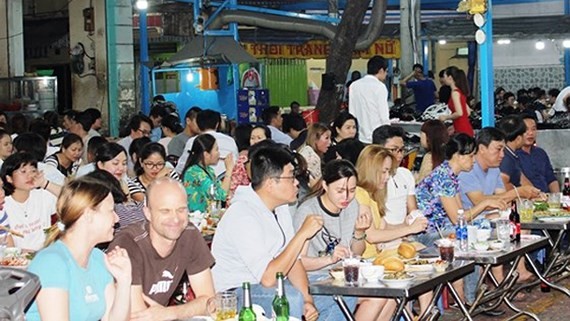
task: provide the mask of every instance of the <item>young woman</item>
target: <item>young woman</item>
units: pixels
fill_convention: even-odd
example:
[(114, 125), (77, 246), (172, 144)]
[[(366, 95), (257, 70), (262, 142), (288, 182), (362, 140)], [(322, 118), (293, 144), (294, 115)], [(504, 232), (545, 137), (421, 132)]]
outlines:
[(5, 159), (9, 157), (13, 152), (13, 148), (12, 139), (9, 133), (3, 129), (0, 129), (0, 167), (1, 167)]
[(179, 118), (175, 115), (168, 115), (161, 120), (161, 127), (164, 137), (158, 141), (165, 149), (167, 155), (169, 155), (168, 149), (168, 145), (172, 139), (174, 137), (178, 134), (184, 130), (180, 124)]
[(116, 143), (105, 143), (96, 150), (95, 157), (95, 161), (96, 169), (105, 170), (114, 176), (121, 184), (123, 191), (127, 193), (128, 190), (126, 174), (128, 165), (127, 154), (124, 148), (120, 145)]
[(65, 177), (69, 177), (75, 174), (76, 171), (80, 164), (81, 158), (83, 154), (83, 141), (81, 137), (72, 133), (68, 133), (64, 138), (61, 145), (60, 151), (46, 158), (45, 163), (58, 169)]
[(309, 126), (306, 142), (299, 148), (299, 152), (306, 160), (311, 177), (310, 186), (314, 186), (321, 176), (321, 168), (324, 154), (326, 153), (331, 143), (331, 131), (323, 124), (319, 123), (315, 123)]
[(331, 160), (339, 158), (340, 155), (337, 154), (337, 150), (336, 145), (344, 140), (349, 139), (354, 139), (358, 134), (358, 122), (356, 118), (351, 114), (347, 112), (341, 112), (337, 117), (332, 124), (331, 128), (331, 132), (332, 136), (331, 145), (327, 151), (324, 156), (325, 163)]
[(364, 148), (357, 162), (356, 167), (360, 178), (356, 192), (356, 198), (360, 206), (369, 206), (372, 217), (372, 224), (366, 232), (367, 236), (366, 249), (362, 256), (365, 258), (369, 258), (377, 256), (380, 250), (384, 250), (386, 242), (396, 240), (404, 236), (417, 233), (425, 229), (426, 222), (418, 219), (411, 225), (406, 225), (398, 229), (387, 229), (387, 223), (384, 218), (385, 212), (386, 190), (386, 185), (388, 180), (393, 174), (397, 165), (395, 158), (390, 151), (377, 145), (370, 145)]
[[(451, 137), (446, 146), (445, 156), (446, 160), (419, 183), (416, 189), (416, 198), (418, 207), (429, 221), (426, 233), (416, 235), (416, 240), (427, 246), (432, 246), (436, 240), (441, 237), (438, 230), (445, 236), (455, 232), (455, 224), (457, 224), (457, 210), (463, 208), (461, 201), (458, 176), (461, 171), (469, 171), (473, 168), (476, 145), (473, 138), (466, 134), (461, 133)], [(503, 200), (487, 198), (465, 212), (466, 219), (470, 221), (487, 208), (505, 208), (506, 204)], [(454, 287), (462, 298), (465, 298), (462, 278), (456, 282)]]
[(86, 176), (72, 181), (65, 186), (57, 202), (57, 209), (60, 221), (50, 228), (47, 247), (38, 253), (31, 263), (28, 270), (39, 276), (42, 286), (34, 302), (26, 315), (26, 319), (32, 321), (40, 320), (45, 321), (92, 321), (129, 320), (130, 308), (131, 263), (126, 250), (117, 247), (106, 254), (94, 248), (97, 244), (110, 241), (113, 237), (113, 225), (119, 220), (113, 209), (113, 199), (109, 189), (102, 183)]
[[(293, 216), (293, 222), (296, 230), (300, 229), (306, 217), (310, 215), (319, 215), (323, 220), (323, 228), (309, 240), (308, 245), (304, 247), (301, 253), (301, 259), (306, 269), (309, 273), (309, 279), (314, 280), (328, 274), (328, 269), (334, 264), (351, 254), (361, 255), (365, 248), (366, 230), (370, 227), (371, 218), (368, 210), (359, 212), (359, 206), (354, 198), (358, 179), (356, 169), (348, 160), (333, 160), (324, 167), (322, 178), (305, 200), (301, 204)], [(362, 300), (356, 314), (357, 320), (375, 320), (386, 300)], [(354, 307), (356, 300), (349, 303), (350, 308)]]
[(428, 120), (421, 126), (420, 139), (420, 144), (426, 151), (423, 157), (417, 180), (418, 182), (428, 175), (431, 171), (442, 163), (445, 158), (445, 144), (449, 141), (449, 136), (446, 125), (442, 122), (438, 120)]
[[(240, 150), (239, 156), (237, 161), (233, 169), (231, 177), (230, 187), (228, 195), (228, 201), (230, 201), (234, 193), (238, 186), (242, 186), (249, 185), (251, 181), (247, 173), (246, 164), (249, 160), (248, 154), (251, 147), (260, 142), (271, 138), (271, 133), (268, 127), (264, 125), (256, 125), (250, 132), (248, 140), (248, 148), (244, 150)], [(236, 142), (237, 140), (237, 132), (236, 135)], [(239, 149), (240, 144), (238, 144)]]
[(466, 76), (464, 71), (454, 66), (452, 66), (445, 69), (444, 78), (446, 85), (450, 86), (452, 90), (451, 96), (448, 105), (449, 108), (452, 113), (449, 115), (443, 115), (438, 118), (442, 121), (449, 120), (453, 120), (455, 133), (464, 133), (472, 137), (475, 135), (469, 119), (470, 111), (467, 104), (467, 97), (469, 94), (469, 90)]
[(144, 146), (138, 155), (135, 165), (135, 170), (136, 176), (128, 180), (129, 194), (133, 200), (141, 202), (144, 200), (146, 189), (152, 181), (159, 177), (168, 176), (177, 180), (181, 179), (171, 166), (167, 166), (166, 159), (166, 153), (164, 147), (158, 143), (155, 142), (144, 145)]
[(24, 152), (20, 152), (12, 155), (6, 159), (0, 172), (3, 182), (6, 194), (5, 207), (8, 218), (8, 223), (12, 229), (23, 234), (23, 237), (14, 238), (15, 246), (23, 249), (36, 251), (42, 248), (45, 240), (45, 236), (44, 229), (51, 225), (51, 217), (56, 211), (56, 196), (60, 191), (60, 187), (46, 180), (41, 173), (38, 172), (36, 159), (30, 154)]
[[(466, 172), (471, 170), (474, 163), (475, 147), (475, 140), (466, 134), (461, 133), (451, 137), (445, 148), (445, 161), (420, 182), (416, 188), (416, 197), (418, 208), (423, 211), (424, 216), (428, 219), (428, 224), (427, 233), (416, 236), (417, 240), (426, 245), (432, 245), (435, 240), (440, 238), (436, 226), (445, 233), (450, 233), (455, 232), (455, 225), (457, 222), (457, 211), (462, 208), (459, 186), (458, 176), (460, 172), (465, 171)], [(488, 208), (506, 208), (505, 201), (486, 198), (486, 199), (465, 212), (467, 220), (472, 220), (484, 210)]]
[(190, 151), (189, 157), (184, 167), (183, 183), (188, 197), (188, 207), (190, 211), (198, 210), (202, 212), (207, 211), (209, 202), (216, 201), (225, 201), (229, 190), (234, 164), (232, 155), (228, 154), (224, 160), (226, 170), (226, 174), (222, 182), (217, 178), (211, 165), (216, 165), (220, 158), (219, 147), (214, 137), (209, 134), (202, 134), (197, 137), (194, 142)]

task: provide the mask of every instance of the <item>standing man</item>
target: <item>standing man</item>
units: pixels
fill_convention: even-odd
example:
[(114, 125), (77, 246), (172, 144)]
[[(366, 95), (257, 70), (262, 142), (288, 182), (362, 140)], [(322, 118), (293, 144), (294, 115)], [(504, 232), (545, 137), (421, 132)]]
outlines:
[(526, 130), (523, 136), (522, 148), (516, 151), (516, 155), (519, 157), (522, 171), (532, 184), (534, 186), (546, 193), (551, 192), (553, 193), (560, 192), (560, 187), (552, 167), (551, 162), (545, 150), (535, 145), (537, 133), (538, 133), (536, 119), (530, 115), (523, 115), (522, 117), (526, 126)]
[(276, 144), (261, 148), (250, 156), (251, 178), (251, 186), (241, 186), (237, 189), (230, 206), (219, 223), (212, 245), (212, 252), (217, 261), (213, 271), (216, 291), (220, 291), (237, 288), (238, 302), (242, 301), (241, 282), (250, 282), (252, 301), (263, 307), (269, 313), (276, 286), (276, 272), (282, 272), (286, 276), (285, 289), (290, 306), (290, 315), (299, 319), (303, 317), (308, 321), (315, 321), (321, 313), (322, 320), (344, 320), (341, 312), (331, 297), (309, 295), (307, 274), (302, 262), (298, 259), (302, 249), (306, 244), (323, 226), (323, 219), (315, 214), (307, 216), (296, 234), (294, 229), (288, 204), (295, 202), (297, 198), (298, 182), (295, 175), (293, 154)]
[(355, 116), (358, 120), (359, 128), (359, 140), (365, 143), (372, 143), (372, 132), (377, 126), (389, 124), (388, 90), (384, 82), (387, 75), (387, 61), (381, 56), (375, 56), (370, 58), (367, 64), (367, 75), (352, 83), (349, 90), (350, 97), (349, 104), (349, 112)]
[(411, 73), (400, 81), (400, 85), (401, 85), (413, 90), (416, 106), (416, 112), (423, 113), (427, 108), (435, 103), (436, 92), (437, 90), (434, 83), (431, 79), (425, 77), (423, 73), (423, 66), (420, 64), (414, 64), (412, 73)]
[[(215, 295), (210, 267), (214, 264), (214, 260), (199, 230), (193, 225), (188, 223), (188, 213), (186, 193), (181, 183), (168, 177), (162, 177), (152, 181), (147, 190), (147, 205), (143, 209), (146, 218), (144, 222), (130, 225), (117, 234), (109, 248), (113, 248), (117, 245), (125, 248), (132, 257), (131, 320), (151, 320), (156, 321), (189, 319), (194, 316), (208, 315), (207, 301)], [(186, 273), (196, 299), (184, 304), (175, 306), (167, 306), (171, 297)]]

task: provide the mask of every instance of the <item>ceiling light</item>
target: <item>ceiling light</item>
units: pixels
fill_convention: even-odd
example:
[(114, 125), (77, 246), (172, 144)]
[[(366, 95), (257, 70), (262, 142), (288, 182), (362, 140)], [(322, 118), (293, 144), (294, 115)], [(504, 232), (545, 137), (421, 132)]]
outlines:
[(144, 10), (148, 9), (148, 1), (146, 0), (137, 0), (135, 4), (137, 9), (140, 10)]
[(565, 39), (562, 43), (564, 48), (568, 48), (566, 49), (570, 48), (570, 39)]
[(188, 82), (193, 82), (194, 78), (194, 75), (192, 71), (190, 70), (189, 70), (186, 76), (187, 83)]
[(445, 39), (441, 39), (437, 42), (441, 45), (445, 45), (447, 43)]
[(542, 41), (537, 41), (535, 44), (535, 48), (538, 50), (542, 50), (545, 49), (545, 43)]
[(507, 45), (511, 43), (511, 40), (509, 39), (499, 39), (497, 42), (498, 45)]

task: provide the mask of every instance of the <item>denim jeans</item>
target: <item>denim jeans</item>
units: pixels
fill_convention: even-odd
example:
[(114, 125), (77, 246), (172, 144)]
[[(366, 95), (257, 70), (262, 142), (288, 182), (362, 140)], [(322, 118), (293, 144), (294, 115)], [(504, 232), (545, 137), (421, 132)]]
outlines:
[[(314, 302), (315, 306), (319, 312), (319, 321), (345, 321), (344, 316), (332, 296), (317, 295), (313, 295)], [(267, 318), (271, 318), (272, 310), (272, 302), (276, 292), (276, 288), (267, 288), (259, 284), (252, 284), (250, 292), (252, 304), (256, 304), (260, 306), (265, 310), (265, 314)], [(285, 280), (284, 285), (284, 291), (289, 303), (290, 312), (290, 316), (301, 320), (303, 314), (304, 300), (302, 294), (291, 284), (289, 280)], [(357, 297), (343, 297), (350, 311), (354, 311), (356, 306), (357, 301)], [(243, 291), (241, 287), (236, 289), (238, 304), (238, 312), (243, 303)], [(326, 274), (309, 274), (309, 282), (322, 278)]]

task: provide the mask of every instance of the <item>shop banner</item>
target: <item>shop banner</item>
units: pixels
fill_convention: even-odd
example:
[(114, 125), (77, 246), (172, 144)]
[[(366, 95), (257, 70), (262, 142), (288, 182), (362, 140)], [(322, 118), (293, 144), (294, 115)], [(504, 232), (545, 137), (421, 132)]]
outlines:
[[(307, 59), (312, 58), (319, 59), (323, 59), (328, 56), (330, 49), (330, 41), (310, 41), (300, 45), (284, 44), (266, 44), (242, 43), (245, 49), (252, 55), (257, 58), (296, 58)], [(381, 39), (374, 42), (367, 50), (353, 51), (353, 59), (362, 58), (366, 59), (379, 54), (385, 58), (394, 59), (399, 59), (401, 54), (400, 47), (400, 41), (395, 39)]]

